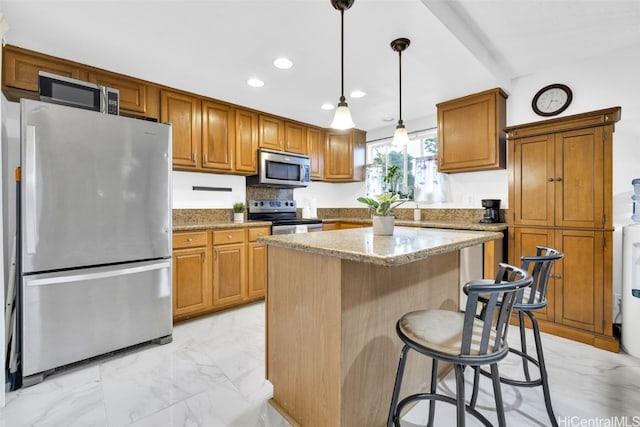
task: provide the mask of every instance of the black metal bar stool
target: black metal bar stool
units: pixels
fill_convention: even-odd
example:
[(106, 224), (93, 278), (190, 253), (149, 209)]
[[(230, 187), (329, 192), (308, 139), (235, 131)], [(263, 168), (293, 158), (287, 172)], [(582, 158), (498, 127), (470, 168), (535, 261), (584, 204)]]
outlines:
[[(525, 380), (517, 380), (500, 376), (500, 382), (514, 386), (529, 387), (542, 386), (545, 405), (552, 426), (557, 427), (558, 425), (552, 406), (550, 395), (546, 368), (538, 323), (532, 311), (543, 309), (547, 304), (547, 294), (548, 282), (553, 264), (556, 260), (563, 258), (563, 253), (555, 249), (542, 246), (536, 246), (536, 256), (522, 256), (521, 268), (531, 272), (533, 279), (531, 286), (520, 292), (517, 297), (513, 309), (518, 315), (521, 349), (510, 347), (508, 351), (521, 357)], [(525, 332), (525, 315), (531, 320), (537, 358), (528, 353)], [(475, 407), (478, 394), (479, 373), (491, 378), (491, 373), (475, 366), (474, 385), (470, 406)], [(540, 373), (540, 377), (532, 380), (529, 368), (529, 363), (536, 365)], [(481, 295), (480, 300), (484, 301), (485, 297)]]
[[(490, 422), (474, 408), (465, 403), (464, 380), (463, 371), (466, 366), (490, 365), (499, 424), (504, 427), (505, 421), (497, 362), (507, 356), (509, 349), (505, 340), (511, 312), (519, 291), (531, 285), (532, 277), (526, 270), (505, 264), (500, 264), (495, 281), (487, 280), (478, 280), (467, 283), (464, 288), (468, 296), (465, 313), (441, 310), (426, 310), (410, 312), (402, 316), (396, 324), (397, 334), (404, 343), (399, 362), (387, 425), (388, 427), (399, 426), (404, 406), (420, 400), (429, 400), (429, 426), (432, 426), (435, 413), (435, 400), (455, 404), (457, 409), (457, 426), (465, 426), (465, 411), (478, 419), (486, 426), (491, 426)], [(398, 402), (407, 356), (410, 349), (433, 359), (432, 368), (430, 393), (420, 393), (409, 395)], [(436, 393), (438, 365), (439, 361), (453, 363), (456, 379), (456, 398)], [(480, 297), (485, 305), (482, 315), (476, 315)]]

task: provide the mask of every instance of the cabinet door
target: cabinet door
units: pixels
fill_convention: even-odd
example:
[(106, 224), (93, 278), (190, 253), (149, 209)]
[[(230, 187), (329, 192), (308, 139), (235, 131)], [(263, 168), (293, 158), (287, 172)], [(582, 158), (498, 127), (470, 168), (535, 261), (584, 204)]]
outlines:
[(78, 67), (63, 61), (57, 61), (51, 57), (11, 46), (7, 46), (3, 48), (3, 88), (11, 88), (31, 92), (35, 98), (38, 93), (38, 71), (44, 71), (67, 77), (79, 79), (83, 79), (82, 71)]
[(213, 246), (213, 306), (220, 306), (241, 301), (245, 298), (246, 294), (245, 257), (245, 243), (236, 243), (238, 244), (221, 245)]
[(349, 132), (328, 131), (326, 141), (324, 161), (325, 170), (324, 171), (324, 178), (330, 180), (351, 180), (353, 177), (353, 145), (352, 134)]
[[(510, 249), (509, 263), (516, 266), (521, 266), (521, 256), (530, 256), (536, 254), (536, 246), (540, 246), (554, 247), (554, 234), (552, 230), (541, 228), (511, 228), (509, 231), (510, 240), (508, 246)], [(558, 261), (553, 265), (557, 270), (552, 270), (547, 289), (547, 307), (543, 309), (537, 310), (534, 314), (538, 319), (550, 321), (554, 321), (555, 291), (555, 278), (556, 272), (559, 268)]]
[(284, 147), (284, 124), (283, 120), (270, 116), (259, 114), (259, 147), (280, 151), (283, 151)]
[(173, 166), (195, 168), (199, 165), (198, 161), (200, 153), (201, 138), (200, 129), (201, 124), (200, 115), (200, 102), (198, 98), (179, 93), (168, 91), (162, 91), (161, 96), (161, 121), (171, 123), (172, 125), (172, 139), (173, 161)]
[(564, 259), (556, 262), (554, 267), (555, 277), (555, 322), (592, 332), (602, 333), (604, 328), (603, 310), (604, 304), (604, 232), (576, 230), (557, 230), (555, 234), (555, 248), (564, 252)]
[(513, 224), (528, 225), (552, 226), (554, 219), (554, 202), (555, 186), (554, 153), (554, 138), (552, 134), (521, 139), (514, 142), (513, 154), (514, 158), (512, 162), (513, 167), (512, 176), (514, 192), (513, 199), (513, 219)]
[(213, 169), (225, 171), (230, 171), (233, 166), (233, 159), (235, 139), (234, 135), (235, 131), (235, 125), (233, 108), (229, 106), (208, 101), (203, 101), (202, 106), (202, 167), (208, 169)]
[(154, 111), (148, 106), (148, 95), (149, 87), (145, 82), (138, 80), (122, 76), (118, 76), (111, 73), (104, 73), (96, 71), (90, 71), (88, 75), (88, 81), (96, 83), (105, 86), (119, 89), (120, 107), (121, 114), (130, 114), (136, 116), (153, 118), (158, 119), (157, 102)]
[(307, 141), (307, 151), (310, 157), (310, 179), (323, 180), (324, 158), (324, 134), (320, 129), (308, 127), (306, 131)]
[(285, 122), (285, 128), (284, 151), (292, 153), (296, 153), (305, 155), (307, 154), (307, 150), (306, 131), (304, 126), (296, 123), (289, 122)]
[(500, 169), (505, 167), (505, 134), (503, 130), (506, 123), (506, 94), (498, 88), (488, 91), (441, 103), (437, 105), (438, 115), (438, 171), (443, 172), (462, 172), (482, 170)]
[(602, 127), (596, 127), (559, 133), (555, 135), (555, 220), (555, 225), (561, 227), (571, 227), (600, 228), (604, 227), (604, 154), (603, 131)]
[(248, 297), (251, 298), (264, 296), (266, 291), (267, 269), (267, 250), (266, 245), (258, 242), (248, 242)]
[(175, 249), (172, 256), (173, 260), (173, 313), (174, 317), (188, 314), (204, 310), (211, 307), (211, 288), (207, 269), (208, 265), (208, 256), (206, 247), (197, 247), (199, 248)]
[(240, 172), (257, 173), (257, 157), (258, 135), (258, 118), (256, 113), (240, 109), (235, 109), (235, 170)]

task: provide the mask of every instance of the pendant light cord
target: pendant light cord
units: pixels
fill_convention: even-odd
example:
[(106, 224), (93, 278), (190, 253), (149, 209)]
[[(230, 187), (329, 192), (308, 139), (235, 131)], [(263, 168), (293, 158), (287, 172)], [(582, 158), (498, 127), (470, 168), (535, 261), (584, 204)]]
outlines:
[(340, 12), (341, 12), (341, 93), (340, 102), (345, 102), (344, 91), (344, 8), (342, 8)]
[(398, 51), (399, 57), (399, 124), (403, 124), (402, 119), (402, 72), (401, 57), (402, 51), (400, 50)]

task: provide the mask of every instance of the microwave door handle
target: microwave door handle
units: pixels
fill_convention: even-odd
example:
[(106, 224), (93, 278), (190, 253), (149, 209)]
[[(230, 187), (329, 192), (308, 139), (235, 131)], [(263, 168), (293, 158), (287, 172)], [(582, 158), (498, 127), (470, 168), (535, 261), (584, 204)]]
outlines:
[(26, 157), (27, 168), (25, 178), (25, 194), (26, 198), (25, 202), (25, 226), (26, 252), (30, 254), (35, 254), (38, 239), (37, 220), (37, 184), (36, 179), (37, 175), (36, 150), (36, 127), (32, 125), (26, 125)]
[(300, 175), (299, 182), (304, 182), (305, 176), (304, 169), (304, 165), (302, 164), (299, 165), (300, 169)]

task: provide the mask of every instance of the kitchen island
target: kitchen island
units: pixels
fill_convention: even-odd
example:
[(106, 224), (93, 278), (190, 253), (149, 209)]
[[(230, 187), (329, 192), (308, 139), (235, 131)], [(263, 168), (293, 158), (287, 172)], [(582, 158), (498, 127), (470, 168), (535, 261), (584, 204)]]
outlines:
[[(396, 227), (393, 236), (373, 236), (371, 228), (363, 228), (267, 237), (258, 239), (268, 245), (267, 326), (267, 377), (275, 387), (271, 404), (294, 425), (320, 427), (385, 426), (401, 345), (395, 333), (395, 323), (406, 312), (419, 309), (434, 308), (457, 310), (459, 306), (459, 251), (464, 248), (503, 238), (500, 232), (472, 231)], [(425, 357), (409, 357), (401, 396), (426, 387), (430, 380), (430, 360)]]

